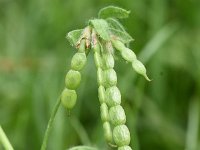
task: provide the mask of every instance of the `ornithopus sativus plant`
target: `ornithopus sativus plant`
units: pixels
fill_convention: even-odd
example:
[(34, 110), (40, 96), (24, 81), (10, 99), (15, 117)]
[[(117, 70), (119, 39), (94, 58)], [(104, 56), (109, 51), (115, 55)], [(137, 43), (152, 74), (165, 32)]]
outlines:
[[(77, 99), (77, 94), (76, 89), (78, 88), (81, 81), (81, 75), (80, 71), (84, 68), (87, 60), (87, 55), (93, 52), (94, 60), (97, 72), (98, 92), (98, 96), (100, 104), (100, 113), (105, 139), (111, 147), (116, 147), (120, 150), (133, 150), (129, 145), (131, 140), (130, 137), (130, 133), (128, 128), (126, 125), (126, 115), (124, 110), (121, 104), (121, 95), (120, 91), (117, 86), (117, 75), (114, 69), (115, 61), (115, 55), (121, 55), (122, 58), (129, 63), (131, 63), (133, 69), (138, 73), (145, 77), (149, 82), (150, 80), (146, 74), (146, 70), (144, 66), (137, 58), (135, 53), (130, 49), (127, 46), (133, 39), (125, 30), (122, 24), (117, 20), (120, 19), (127, 18), (130, 12), (121, 8), (112, 6), (109, 6), (100, 10), (97, 18), (89, 20), (87, 26), (83, 29), (76, 30), (72, 31), (67, 34), (67, 38), (71, 45), (77, 49), (77, 51), (73, 57), (72, 57), (70, 70), (66, 73), (65, 84), (66, 86), (62, 92), (55, 107), (49, 122), (44, 139), (43, 144), (41, 149), (46, 149), (47, 140), (48, 138), (50, 129), (59, 105), (61, 104), (69, 111), (75, 106)], [(91, 149), (84, 146), (83, 145), (82, 149)]]

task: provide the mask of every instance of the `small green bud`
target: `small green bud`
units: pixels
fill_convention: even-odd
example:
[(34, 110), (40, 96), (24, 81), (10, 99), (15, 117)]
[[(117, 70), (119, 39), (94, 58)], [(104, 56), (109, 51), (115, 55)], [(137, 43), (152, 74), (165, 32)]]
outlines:
[(103, 125), (104, 135), (106, 140), (111, 143), (112, 141), (112, 134), (111, 127), (109, 122), (104, 122)]
[(97, 73), (97, 79), (99, 86), (102, 85), (104, 85), (105, 84), (104, 73), (102, 69), (100, 68), (98, 68)]
[(148, 77), (146, 73), (146, 69), (144, 65), (138, 60), (136, 60), (132, 62), (132, 66), (134, 70), (138, 73), (142, 75), (147, 79), (145, 80), (151, 81)]
[(105, 71), (106, 86), (108, 87), (113, 86), (115, 86), (117, 83), (117, 75), (114, 69), (109, 69)]
[(116, 105), (120, 105), (121, 103), (121, 94), (119, 90), (116, 86), (115, 86), (108, 88), (106, 91), (106, 101), (109, 107), (116, 106)]
[(117, 147), (128, 145), (130, 144), (130, 134), (129, 130), (126, 125), (118, 125), (120, 126), (116, 126), (113, 130), (113, 136), (114, 142), (119, 146)]
[(105, 66), (106, 69), (113, 68), (114, 66), (114, 59), (112, 55), (113, 54), (107, 53), (103, 55)]
[(86, 41), (87, 40), (83, 39), (80, 41), (80, 45), (78, 51), (78, 52), (82, 52), (85, 53), (85, 47)]
[(86, 55), (85, 53), (76, 53), (73, 57), (71, 63), (71, 68), (74, 70), (78, 71), (82, 70), (85, 65), (87, 60)]
[(118, 105), (117, 106), (111, 107), (109, 111), (110, 120), (113, 125), (116, 126), (118, 125), (125, 124), (126, 120), (126, 116), (123, 108), (121, 107), (123, 106)]
[(105, 102), (106, 100), (105, 89), (102, 85), (100, 86), (99, 86), (98, 90), (98, 94), (99, 100), (101, 104)]
[(77, 95), (75, 90), (70, 90), (66, 88), (65, 88), (62, 93), (61, 96), (61, 101), (64, 106), (68, 109), (71, 109), (75, 106), (77, 98)]
[(108, 107), (106, 104), (107, 103), (102, 103), (104, 104), (101, 104), (100, 108), (101, 116), (101, 120), (104, 122), (109, 120)]
[(122, 56), (126, 61), (131, 62), (132, 62), (137, 59), (135, 54), (131, 49), (127, 48), (126, 48), (122, 50), (121, 53)]
[(65, 80), (66, 87), (69, 89), (73, 89), (73, 90), (77, 88), (79, 86), (81, 79), (81, 75), (79, 71), (71, 70), (67, 73)]
[(117, 50), (122, 51), (126, 48), (125, 46), (121, 41), (117, 40), (112, 40), (112, 44)]
[(102, 68), (102, 61), (101, 57), (99, 53), (95, 52), (94, 55), (95, 64), (97, 68)]
[(131, 150), (133, 149), (129, 146), (121, 146), (123, 147), (119, 147), (118, 150)]

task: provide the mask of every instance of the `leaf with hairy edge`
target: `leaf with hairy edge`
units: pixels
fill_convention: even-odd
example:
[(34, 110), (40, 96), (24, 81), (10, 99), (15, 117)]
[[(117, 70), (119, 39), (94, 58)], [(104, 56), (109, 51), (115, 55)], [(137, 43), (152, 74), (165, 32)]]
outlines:
[(119, 40), (123, 43), (125, 44), (129, 43), (134, 40), (127, 32), (125, 32), (111, 28), (109, 28), (110, 33), (113, 37), (114, 38), (118, 39)]
[(117, 7), (113, 6), (109, 6), (107, 7), (106, 7), (100, 10), (98, 14), (98, 17), (103, 19), (110, 18), (120, 18), (118, 19), (127, 18), (129, 15), (130, 13), (131, 12), (124, 9)]
[(108, 24), (109, 24), (110, 28), (114, 28), (114, 29), (126, 32), (122, 24), (117, 20), (113, 18), (109, 18), (107, 19), (106, 20)]
[(80, 39), (81, 36), (83, 32), (83, 29), (77, 29), (79, 30), (74, 30), (70, 32), (66, 35), (66, 37), (72, 46), (76, 46), (76, 45)]
[(110, 40), (110, 37), (108, 33), (109, 31), (109, 27), (107, 22), (103, 19), (93, 19), (95, 20), (90, 20), (89, 23), (93, 26), (96, 31), (100, 36), (101, 38), (107, 41)]

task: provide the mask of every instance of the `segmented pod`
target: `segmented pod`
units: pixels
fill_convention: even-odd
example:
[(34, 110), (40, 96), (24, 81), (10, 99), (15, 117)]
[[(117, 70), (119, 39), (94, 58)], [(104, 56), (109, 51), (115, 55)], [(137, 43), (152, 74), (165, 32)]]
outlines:
[(103, 103), (102, 105), (101, 103), (100, 109), (101, 115), (101, 119), (103, 122), (108, 121), (109, 121), (109, 119), (108, 106), (105, 104), (107, 103)]
[(107, 87), (115, 86), (117, 83), (117, 75), (115, 71), (113, 70), (115, 69), (110, 69), (106, 70), (104, 74), (105, 74), (106, 86)]
[(105, 92), (106, 92), (104, 87), (102, 86), (103, 85), (99, 86), (98, 90), (98, 94), (99, 100), (101, 104), (105, 102), (106, 102), (106, 97)]
[(112, 40), (112, 44), (117, 50), (121, 51), (125, 49), (126, 47), (121, 41), (117, 40)]
[(82, 70), (86, 63), (87, 59), (86, 58), (86, 54), (84, 53), (76, 53), (72, 58), (71, 64), (71, 68), (74, 70), (78, 71)]
[(118, 150), (131, 150), (133, 149), (129, 146), (121, 146), (123, 147), (119, 147)]
[(106, 101), (109, 107), (116, 106), (116, 105), (120, 105), (121, 103), (121, 94), (119, 90), (116, 86), (112, 86), (114, 87), (107, 88), (106, 93)]
[(97, 73), (97, 81), (99, 85), (104, 85), (105, 83), (104, 73), (102, 69), (100, 68), (98, 68)]
[(113, 54), (108, 53), (104, 53), (106, 54), (103, 54), (104, 65), (106, 69), (113, 68), (114, 66), (114, 59), (112, 55)]
[(69, 89), (74, 89), (72, 90), (77, 89), (78, 85), (79, 86), (81, 79), (81, 75), (79, 71), (71, 70), (70, 69), (66, 76), (65, 81), (66, 87)]
[(65, 88), (62, 93), (61, 96), (61, 100), (62, 104), (66, 107), (64, 108), (71, 109), (75, 106), (77, 99), (77, 95), (75, 90), (72, 90)]
[(137, 59), (136, 55), (135, 54), (132, 50), (128, 48), (124, 48), (121, 52), (122, 57), (127, 61), (130, 62), (132, 62)]
[(123, 108), (121, 107), (123, 106), (118, 105), (116, 106), (111, 107), (109, 111), (109, 115), (111, 123), (115, 126), (125, 124), (126, 120), (126, 116)]
[(144, 65), (138, 60), (136, 60), (132, 62), (132, 66), (134, 70), (138, 73), (142, 75), (146, 78), (146, 80), (150, 81), (150, 80), (147, 75), (146, 73), (146, 69)]
[(130, 134), (129, 130), (126, 125), (120, 125), (116, 126), (113, 130), (113, 138), (118, 147), (123, 146), (129, 145), (130, 143)]
[(111, 127), (109, 122), (104, 122), (103, 125), (104, 135), (107, 141), (111, 143), (112, 141), (112, 134)]

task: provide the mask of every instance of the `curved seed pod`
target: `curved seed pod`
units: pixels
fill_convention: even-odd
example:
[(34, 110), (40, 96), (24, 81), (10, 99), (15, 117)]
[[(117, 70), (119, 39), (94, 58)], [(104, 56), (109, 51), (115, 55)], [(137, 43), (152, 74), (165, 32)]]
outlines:
[(108, 107), (106, 104), (107, 103), (102, 103), (104, 104), (101, 104), (100, 108), (101, 116), (101, 120), (104, 122), (109, 120)]
[(112, 44), (117, 50), (121, 51), (127, 47), (120, 41), (118, 40), (112, 40)]
[(101, 104), (105, 102), (106, 100), (105, 89), (102, 85), (100, 86), (99, 86), (98, 90), (98, 94), (99, 100)]
[(122, 56), (126, 61), (131, 62), (132, 62), (137, 59), (136, 55), (135, 54), (131, 49), (127, 48), (126, 48), (122, 50), (121, 53)]
[(107, 53), (105, 54), (103, 54), (104, 64), (105, 62), (104, 66), (105, 64), (105, 68), (110, 69), (108, 68), (113, 68), (114, 66), (114, 59), (112, 55), (113, 54)]
[(116, 105), (120, 105), (121, 103), (121, 94), (119, 90), (116, 86), (115, 86), (108, 88), (106, 91), (106, 101), (109, 107), (116, 106)]
[(116, 126), (113, 130), (113, 137), (114, 141), (119, 147), (122, 146), (129, 145), (130, 143), (130, 134), (129, 130), (126, 125), (120, 125)]
[(66, 87), (69, 89), (75, 89), (79, 86), (81, 79), (81, 75), (79, 71), (71, 70), (67, 73), (65, 80)]
[(138, 73), (142, 75), (147, 79), (145, 80), (151, 81), (148, 77), (146, 73), (146, 69), (144, 65), (138, 60), (136, 60), (132, 62), (132, 66), (134, 70)]
[(101, 52), (101, 48), (99, 44), (98, 43), (94, 43), (93, 47), (93, 51), (99, 53)]
[(121, 107), (123, 106), (118, 105), (117, 106), (111, 107), (109, 111), (109, 115), (111, 123), (115, 126), (125, 124), (126, 120), (126, 116), (123, 108)]
[(87, 60), (86, 55), (85, 53), (76, 53), (72, 58), (71, 64), (71, 68), (74, 70), (78, 71), (82, 70), (85, 65)]
[(111, 143), (112, 141), (112, 133), (110, 123), (106, 121), (106, 122), (103, 123), (103, 127), (105, 139), (109, 142)]
[(114, 86), (117, 84), (117, 75), (114, 69), (109, 69), (105, 71), (105, 75), (106, 85), (107, 87)]
[(70, 90), (66, 88), (65, 88), (62, 93), (61, 96), (61, 101), (64, 106), (68, 109), (71, 109), (75, 106), (77, 98), (77, 95), (75, 90)]
[(95, 52), (94, 55), (95, 64), (97, 68), (102, 68), (103, 64), (102, 63), (101, 55), (99, 53)]
[(133, 149), (129, 146), (121, 146), (123, 147), (119, 147), (118, 150), (131, 150)]
[(97, 80), (99, 85), (104, 85), (105, 84), (104, 73), (102, 69), (100, 68), (98, 68), (97, 73)]

